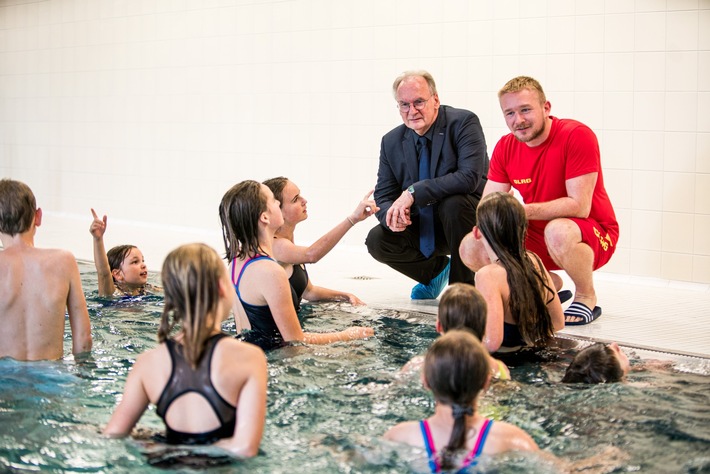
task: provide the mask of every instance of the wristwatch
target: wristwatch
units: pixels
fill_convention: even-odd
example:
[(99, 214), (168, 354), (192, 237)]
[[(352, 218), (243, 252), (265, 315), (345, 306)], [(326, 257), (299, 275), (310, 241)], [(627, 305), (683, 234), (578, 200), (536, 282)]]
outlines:
[(408, 192), (414, 197), (415, 190), (414, 189), (413, 185), (411, 185), (407, 188), (407, 192)]

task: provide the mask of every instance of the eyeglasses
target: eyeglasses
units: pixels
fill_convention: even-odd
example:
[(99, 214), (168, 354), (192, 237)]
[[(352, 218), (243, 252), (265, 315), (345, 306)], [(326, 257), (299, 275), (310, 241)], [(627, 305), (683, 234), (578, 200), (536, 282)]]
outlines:
[(400, 112), (406, 113), (410, 111), (410, 106), (413, 106), (417, 110), (421, 110), (425, 107), (427, 103), (433, 96), (431, 96), (427, 99), (418, 99), (410, 103), (402, 102), (398, 102), (397, 106)]

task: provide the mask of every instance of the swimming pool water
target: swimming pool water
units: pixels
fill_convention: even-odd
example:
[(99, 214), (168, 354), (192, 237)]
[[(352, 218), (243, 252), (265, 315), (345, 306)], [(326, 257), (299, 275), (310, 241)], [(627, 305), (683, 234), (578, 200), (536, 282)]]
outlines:
[[(421, 451), (386, 443), (379, 438), (385, 430), (399, 421), (418, 419), (430, 415), (434, 403), (415, 375), (403, 376), (398, 371), (412, 356), (423, 353), (436, 335), (429, 316), (326, 304), (304, 306), (303, 313), (306, 329), (316, 331), (334, 330), (350, 324), (373, 325), (377, 336), (368, 340), (320, 346), (292, 346), (269, 353), (269, 387), (267, 423), (259, 457), (212, 467), (209, 472), (315, 473), (397, 473), (427, 469)], [(92, 265), (81, 265), (82, 277), (93, 324), (94, 348), (90, 360), (24, 363), (0, 359), (0, 472), (163, 472), (150, 462), (169, 462), (177, 457), (176, 452), (136, 441), (104, 439), (99, 433), (123, 390), (126, 374), (139, 353), (155, 345), (163, 298), (154, 296), (116, 302), (96, 297), (96, 278)], [(710, 399), (707, 376), (688, 370), (632, 372), (627, 383), (582, 388), (558, 383), (573, 351), (561, 349), (539, 353), (535, 362), (527, 361), (511, 369), (514, 382), (495, 382), (483, 399), (481, 409), (485, 415), (516, 424), (529, 432), (541, 447), (563, 458), (582, 459), (612, 444), (629, 457), (626, 461), (610, 461), (607, 472), (710, 472)], [(486, 472), (550, 472), (551, 466), (529, 456), (513, 455), (484, 460), (479, 467)], [(162, 424), (151, 408), (137, 425), (149, 434), (162, 430)], [(217, 456), (219, 450), (204, 448), (205, 454)], [(228, 321), (224, 329), (233, 333), (234, 325)]]

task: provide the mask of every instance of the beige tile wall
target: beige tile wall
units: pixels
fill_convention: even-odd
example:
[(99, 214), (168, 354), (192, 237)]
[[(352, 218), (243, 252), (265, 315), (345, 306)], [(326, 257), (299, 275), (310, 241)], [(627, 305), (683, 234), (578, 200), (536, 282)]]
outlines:
[[(437, 78), (442, 102), (473, 110), (481, 117), (490, 150), (506, 131), (494, 92), (513, 75), (528, 74), (542, 80), (556, 116), (576, 118), (592, 126), (600, 140), (607, 187), (622, 226), (618, 252), (604, 271), (653, 278), (710, 283), (710, 93), (710, 0), (445, 0), (441, 2), (381, 1), (335, 2), (327, 0), (266, 1), (218, 0), (197, 3), (184, 0), (0, 0), (0, 175), (24, 180), (33, 187), (55, 230), (43, 228), (47, 242), (72, 249), (78, 256), (90, 258), (89, 207), (109, 215), (109, 246), (127, 238), (142, 247), (148, 258), (159, 263), (172, 245), (202, 236), (220, 246), (216, 207), (224, 191), (238, 180), (285, 175), (295, 180), (309, 200), (310, 220), (300, 225), (298, 238), (310, 242), (345, 216), (375, 182), (380, 136), (400, 122), (388, 86), (403, 69), (426, 68)], [(355, 227), (345, 238), (345, 244), (360, 246), (372, 221)], [(118, 227), (133, 229), (134, 235), (125, 235)]]

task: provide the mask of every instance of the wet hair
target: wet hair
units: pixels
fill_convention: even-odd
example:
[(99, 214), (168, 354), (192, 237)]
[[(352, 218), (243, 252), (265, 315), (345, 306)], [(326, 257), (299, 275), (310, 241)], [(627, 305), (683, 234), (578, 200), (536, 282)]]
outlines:
[(585, 348), (577, 353), (568, 367), (562, 380), (563, 383), (582, 383), (593, 384), (618, 382), (622, 380), (624, 373), (618, 359), (615, 354), (613, 349), (607, 345), (602, 343), (597, 343)]
[(285, 177), (275, 177), (262, 182), (273, 192), (275, 199), (279, 201), (283, 208), (283, 190), (285, 186), (289, 180)]
[(29, 186), (22, 182), (9, 179), (2, 179), (0, 182), (0, 233), (6, 234), (12, 236), (26, 232), (30, 229), (34, 220), (37, 209), (35, 197)]
[(544, 104), (547, 100), (542, 87), (538, 81), (531, 77), (525, 76), (519, 76), (510, 80), (499, 90), (498, 95), (499, 100), (505, 94), (518, 92), (525, 89), (538, 92), (537, 93), (541, 104)]
[(468, 331), (451, 330), (435, 340), (427, 352), (424, 364), (424, 377), (437, 402), (451, 406), (454, 419), (454, 424), (448, 444), (440, 453), (442, 470), (454, 468), (454, 455), (465, 446), (467, 434), (466, 425), (466, 415), (471, 416), (475, 414), (474, 405), (479, 394), (486, 385), (490, 372), (487, 351), (476, 337)]
[(411, 71), (406, 71), (399, 75), (394, 81), (392, 87), (393, 96), (397, 101), (397, 91), (400, 85), (407, 79), (413, 77), (420, 77), (424, 79), (427, 83), (429, 91), (433, 95), (437, 94), (436, 84), (432, 75), (428, 72), (424, 70), (409, 70)]
[(109, 266), (111, 271), (120, 269), (121, 265), (130, 252), (135, 248), (138, 248), (134, 245), (127, 244), (113, 247), (107, 253), (107, 257), (109, 262)]
[(164, 307), (158, 332), (158, 341), (163, 342), (168, 339), (175, 328), (180, 326), (184, 336), (182, 345), (185, 358), (194, 369), (202, 357), (207, 339), (211, 336), (218, 315), (217, 308), (220, 300), (219, 289), (219, 280), (223, 278), (224, 264), (216, 252), (210, 247), (204, 244), (195, 243), (180, 246), (168, 254), (164, 261), (161, 274), (165, 297)]
[(241, 258), (262, 252), (259, 245), (258, 224), (261, 214), (267, 210), (267, 201), (262, 191), (261, 184), (252, 180), (245, 180), (235, 185), (227, 191), (223, 197), (219, 207), (219, 212), (226, 255), (226, 259), (231, 261), (235, 258)]
[[(488, 194), (479, 204), (477, 210), (477, 226), (497, 256), (500, 264), (505, 268), (510, 292), (508, 303), (509, 310), (517, 325), (523, 339), (530, 346), (546, 345), (554, 335), (553, 323), (546, 304), (554, 298), (555, 292), (548, 285), (544, 278), (544, 266), (538, 256), (525, 250), (525, 242), (528, 223), (522, 204), (511, 194), (502, 192)], [(551, 295), (547, 302), (543, 295)]]
[(444, 333), (454, 329), (463, 329), (471, 331), (479, 340), (483, 340), (487, 319), (487, 305), (485, 300), (479, 291), (472, 285), (464, 283), (454, 283), (448, 287), (442, 296), (438, 308), (438, 319)]

